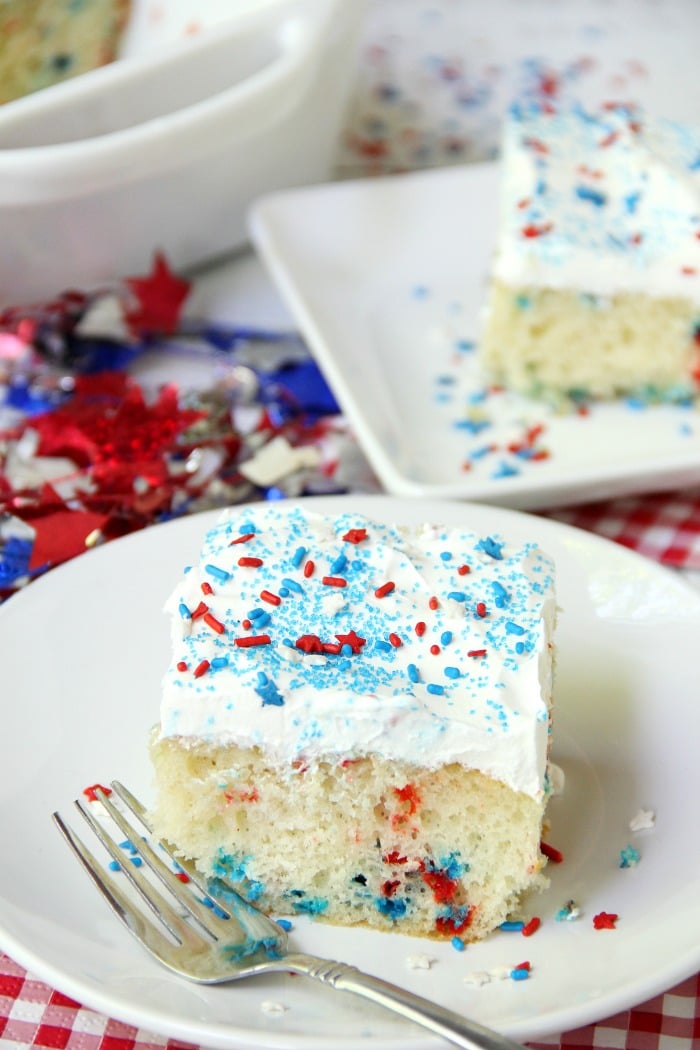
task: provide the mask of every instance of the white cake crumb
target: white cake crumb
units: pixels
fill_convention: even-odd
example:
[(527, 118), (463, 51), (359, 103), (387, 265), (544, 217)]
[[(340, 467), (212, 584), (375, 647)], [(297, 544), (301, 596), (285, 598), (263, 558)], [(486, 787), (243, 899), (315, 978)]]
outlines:
[(409, 968), (415, 970), (429, 970), (436, 961), (435, 958), (423, 953), (409, 955), (406, 960), (406, 963)]
[(285, 1013), (288, 1008), (283, 1004), (276, 1001), (268, 1000), (264, 1000), (261, 1004), (261, 1012), (269, 1016), (280, 1016)]
[(630, 821), (629, 826), (630, 830), (634, 832), (638, 831), (652, 829), (655, 825), (655, 814), (653, 810), (640, 809)]

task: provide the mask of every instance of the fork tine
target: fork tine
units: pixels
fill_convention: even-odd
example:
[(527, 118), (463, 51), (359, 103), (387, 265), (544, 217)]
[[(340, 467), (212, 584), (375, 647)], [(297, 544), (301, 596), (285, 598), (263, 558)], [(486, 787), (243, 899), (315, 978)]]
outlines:
[[(186, 890), (175, 872), (168, 867), (146, 839), (140, 836), (134, 841), (136, 830), (103, 792), (98, 790), (96, 794), (108, 814), (128, 840), (133, 843), (143, 861), (154, 873), (182, 908), (188, 912), (212, 939), (218, 940), (224, 937), (229, 944), (244, 940), (244, 934), (234, 916), (219, 903), (210, 898), (216, 910), (199, 901), (190, 891)], [(117, 794), (131, 809), (131, 802), (135, 804), (134, 812), (150, 832), (150, 827), (145, 816), (145, 810), (135, 797), (115, 781), (113, 785)], [(162, 842), (157, 843), (178, 867), (182, 867)], [(208, 892), (195, 881), (190, 880), (208, 897)]]
[[(155, 917), (169, 932), (175, 940), (181, 944), (193, 944), (193, 940), (202, 941), (202, 935), (197, 933), (170, 904), (145, 875), (140, 868), (132, 864), (101, 822), (99, 822), (80, 800), (75, 800), (75, 805), (94, 833)], [(120, 827), (146, 864), (148, 860), (143, 855), (143, 845), (131, 826), (127, 825)], [(106, 797), (98, 792), (99, 800), (104, 803)]]
[[(164, 936), (136, 910), (132, 906), (115, 881), (107, 872), (80, 838), (63, 820), (57, 811), (51, 815), (57, 827), (96, 887), (118, 917), (135, 936), (154, 951), (161, 949), (167, 942)], [(157, 943), (160, 937), (162, 944)]]
[[(286, 932), (271, 919), (249, 902), (221, 876), (216, 879), (219, 891), (215, 895), (205, 879), (192, 863), (176, 856), (168, 844), (160, 839), (157, 844), (171, 860), (176, 865), (182, 869), (192, 883), (216, 911), (234, 920), (241, 929), (241, 941), (246, 935), (256, 941), (270, 941), (271, 936), (286, 944)], [(117, 795), (149, 832), (152, 830), (147, 811), (141, 802), (120, 781), (112, 780), (111, 786)], [(217, 927), (221, 935), (230, 943), (232, 931), (219, 923)], [(182, 900), (181, 887), (172, 890)], [(168, 872), (169, 884), (173, 876)], [(210, 909), (207, 909), (213, 923)], [(224, 893), (226, 900), (221, 900)]]

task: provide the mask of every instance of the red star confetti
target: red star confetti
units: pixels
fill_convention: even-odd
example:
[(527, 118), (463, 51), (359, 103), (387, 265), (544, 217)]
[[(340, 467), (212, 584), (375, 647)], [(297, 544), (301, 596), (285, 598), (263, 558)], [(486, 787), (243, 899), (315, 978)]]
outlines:
[(177, 329), (182, 307), (190, 291), (190, 283), (174, 274), (170, 269), (166, 259), (162, 253), (156, 253), (152, 273), (146, 277), (127, 278), (125, 283), (136, 299), (136, 305), (125, 308), (124, 319), (131, 333), (137, 337), (155, 334), (173, 334)]
[(596, 930), (607, 929), (615, 929), (618, 918), (618, 915), (614, 913), (608, 913), (603, 911), (593, 916), (593, 925)]

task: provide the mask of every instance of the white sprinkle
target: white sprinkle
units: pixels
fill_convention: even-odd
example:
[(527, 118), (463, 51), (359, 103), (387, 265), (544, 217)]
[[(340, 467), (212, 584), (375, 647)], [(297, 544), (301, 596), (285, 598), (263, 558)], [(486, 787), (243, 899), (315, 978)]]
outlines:
[(512, 966), (501, 966), (490, 969), (489, 974), (490, 978), (494, 980), (505, 980), (509, 979), (513, 968)]
[(285, 1013), (288, 1008), (283, 1004), (276, 1001), (268, 1000), (264, 1000), (261, 1004), (261, 1012), (269, 1016), (280, 1016)]
[(425, 954), (420, 953), (418, 954), (409, 955), (406, 959), (406, 963), (409, 968), (415, 970), (429, 970), (436, 959)]
[(464, 983), (468, 985), (468, 986), (479, 987), (491, 982), (492, 978), (490, 973), (483, 971), (478, 971), (467, 974), (464, 978)]
[(653, 810), (640, 809), (634, 817), (630, 820), (629, 827), (632, 832), (650, 829), (654, 827), (656, 818)]
[(551, 796), (556, 797), (562, 795), (564, 791), (566, 778), (565, 774), (562, 768), (551, 761), (548, 767), (548, 772), (551, 789)]

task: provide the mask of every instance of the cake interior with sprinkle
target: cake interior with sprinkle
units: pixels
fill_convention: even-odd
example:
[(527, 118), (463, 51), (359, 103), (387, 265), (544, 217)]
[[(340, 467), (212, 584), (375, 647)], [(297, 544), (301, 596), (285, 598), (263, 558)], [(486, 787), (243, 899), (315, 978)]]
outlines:
[(482, 363), (487, 374), (497, 382), (536, 397), (613, 398), (632, 395), (648, 402), (689, 400), (700, 394), (700, 128), (654, 117), (628, 105), (610, 104), (590, 113), (577, 106), (525, 103), (513, 106), (505, 125), (502, 157), (500, 222), (481, 344)]
[(534, 542), (516, 546), (501, 538), (438, 525), (398, 526), (350, 513), (332, 516), (316, 513), (304, 504), (265, 503), (226, 511), (206, 535), (198, 560), (186, 570), (165, 605), (172, 622), (172, 658), (164, 677), (160, 720), (150, 744), (157, 791), (152, 816), (156, 831), (208, 875), (227, 878), (248, 899), (275, 915), (308, 914), (336, 923), (472, 941), (483, 937), (514, 913), (524, 892), (545, 887), (542, 823), (547, 802), (556, 608), (554, 563)]

